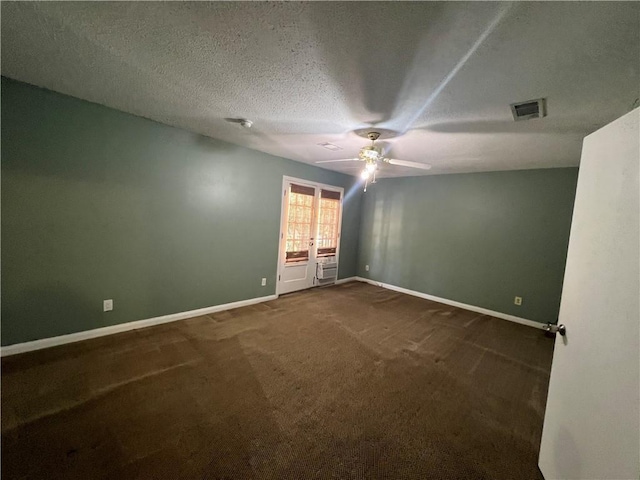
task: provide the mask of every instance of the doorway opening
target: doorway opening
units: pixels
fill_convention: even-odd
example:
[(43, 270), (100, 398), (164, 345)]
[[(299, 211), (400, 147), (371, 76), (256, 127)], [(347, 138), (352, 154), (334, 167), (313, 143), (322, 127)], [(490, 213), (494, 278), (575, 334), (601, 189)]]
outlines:
[(283, 191), (278, 268), (277, 295), (283, 294), (314, 287), (334, 283), (337, 277), (339, 259), (343, 188), (284, 176), (283, 183)]

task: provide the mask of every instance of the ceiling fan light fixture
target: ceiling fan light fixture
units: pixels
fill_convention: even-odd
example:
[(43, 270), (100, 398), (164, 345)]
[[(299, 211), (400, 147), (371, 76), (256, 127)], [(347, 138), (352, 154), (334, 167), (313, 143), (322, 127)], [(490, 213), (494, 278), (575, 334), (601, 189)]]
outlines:
[(366, 192), (368, 183), (375, 184), (379, 162), (383, 162), (390, 165), (425, 170), (429, 170), (431, 165), (424, 163), (390, 158), (384, 157), (382, 147), (375, 145), (375, 141), (379, 138), (380, 134), (377, 132), (368, 132), (367, 137), (372, 141), (371, 145), (363, 147), (359, 150), (357, 158), (351, 158), (328, 160), (320, 160), (315, 163), (351, 162), (353, 161), (360, 162), (364, 162), (364, 167), (360, 174), (360, 176), (364, 182), (365, 186), (364, 191)]
[(363, 160), (368, 161), (366, 160), (371, 160), (375, 161), (376, 160), (381, 156), (379, 151), (376, 147), (372, 146), (368, 146), (362, 148), (359, 153), (359, 157)]

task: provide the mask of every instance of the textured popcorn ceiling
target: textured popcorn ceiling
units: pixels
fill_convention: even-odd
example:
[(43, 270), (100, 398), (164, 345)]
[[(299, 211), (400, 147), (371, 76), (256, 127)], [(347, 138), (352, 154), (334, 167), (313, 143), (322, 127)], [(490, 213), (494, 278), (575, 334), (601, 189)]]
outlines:
[[(361, 3), (298, 3), (2, 2), (2, 75), (207, 135), (303, 162), (352, 157), (366, 141), (352, 132), (369, 127), (395, 130), (402, 135), (385, 141), (392, 157), (433, 164), (429, 172), (385, 165), (382, 176), (394, 176), (571, 166), (579, 163), (582, 137), (630, 110), (640, 95), (640, 3), (575, 2), (561, 3)], [(548, 118), (514, 123), (508, 104), (539, 97), (548, 98)], [(322, 165), (355, 175), (362, 166), (354, 162)], [(250, 131), (223, 119), (245, 117), (255, 121)], [(326, 141), (343, 148), (332, 152), (316, 144)]]

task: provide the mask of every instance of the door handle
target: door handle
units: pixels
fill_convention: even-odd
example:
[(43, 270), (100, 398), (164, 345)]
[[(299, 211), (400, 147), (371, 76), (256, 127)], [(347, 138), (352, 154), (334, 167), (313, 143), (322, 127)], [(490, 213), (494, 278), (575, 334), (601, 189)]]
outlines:
[(554, 334), (554, 333), (558, 333), (562, 336), (566, 336), (566, 327), (562, 324), (557, 325), (549, 323), (544, 327), (544, 331)]

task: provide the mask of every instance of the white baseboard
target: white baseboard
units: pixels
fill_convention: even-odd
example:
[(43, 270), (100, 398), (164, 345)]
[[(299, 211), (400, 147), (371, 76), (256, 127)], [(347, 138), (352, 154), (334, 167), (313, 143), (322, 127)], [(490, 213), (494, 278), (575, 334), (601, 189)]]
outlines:
[(359, 280), (358, 279), (358, 277), (357, 277), (353, 276), (355, 277), (350, 277), (336, 280), (335, 284), (337, 285), (346, 283)]
[(271, 295), (260, 297), (224, 304), (188, 311), (110, 326), (64, 335), (0, 347), (0, 356), (7, 356), (51, 347), (109, 335), (113, 334), (181, 320), (217, 312), (224, 311), (277, 299), (279, 295)]
[(410, 295), (444, 304), (472, 311), (513, 322), (535, 328), (540, 329), (544, 329), (544, 324), (534, 321), (511, 315), (455, 301), (420, 292), (380, 282), (362, 277), (354, 277), (357, 280), (391, 290)]
[[(80, 332), (0, 347), (0, 356), (7, 356), (90, 339), (171, 322), (260, 303), (277, 299), (279, 295), (271, 295), (214, 306), (131, 322)], [(392, 285), (357, 276), (337, 280), (334, 284), (342, 284), (354, 281), (360, 281), (402, 293), (437, 302), (472, 311), (540, 329), (544, 328), (544, 324), (530, 320), (475, 306)]]

